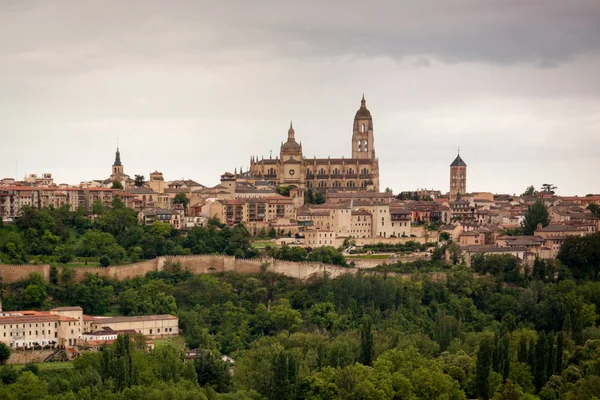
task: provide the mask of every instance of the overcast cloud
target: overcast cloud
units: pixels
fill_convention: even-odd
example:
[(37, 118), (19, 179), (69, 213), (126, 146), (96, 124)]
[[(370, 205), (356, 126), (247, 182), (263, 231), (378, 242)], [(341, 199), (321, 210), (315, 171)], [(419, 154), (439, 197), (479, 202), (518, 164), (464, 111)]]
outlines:
[(363, 91), (374, 120), (375, 148), (380, 161), (381, 185), (399, 191), (425, 187), (448, 191), (448, 167), (459, 147), (468, 167), (468, 190), (519, 193), (529, 184), (555, 183), (560, 194), (600, 193), (600, 0), (440, 0), (436, 1), (372, 0), (140, 1), (52, 1), (0, 0), (0, 132), (2, 139), (0, 176), (15, 176), (18, 162), (18, 179), (29, 173), (52, 172), (59, 183), (108, 178), (118, 136), (125, 173), (146, 175), (157, 168), (167, 180), (189, 178), (214, 186), (222, 172), (248, 166), (250, 155), (278, 154), (280, 142), (286, 138), (290, 118), (307, 157), (350, 156), (351, 125)]

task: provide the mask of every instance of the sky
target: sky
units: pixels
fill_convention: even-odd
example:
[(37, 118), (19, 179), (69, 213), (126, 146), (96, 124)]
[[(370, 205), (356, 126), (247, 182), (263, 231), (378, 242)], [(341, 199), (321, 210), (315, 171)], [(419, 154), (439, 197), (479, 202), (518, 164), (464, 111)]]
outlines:
[(467, 190), (519, 194), (530, 184), (554, 183), (562, 195), (600, 193), (600, 1), (596, 0), (334, 0), (205, 0), (189, 1), (127, 0), (66, 1), (0, 0), (0, 177), (22, 177), (31, 173), (51, 172), (59, 184), (109, 178), (118, 140), (125, 172), (131, 175), (162, 171), (166, 180), (193, 179), (205, 185), (216, 185), (222, 172), (248, 168), (250, 156), (277, 155), (291, 120), (306, 157), (351, 157), (352, 122), (363, 92), (374, 121), (374, 148), (379, 159), (381, 189), (391, 187), (395, 192), (425, 188), (449, 191), (449, 166), (458, 150), (468, 166)]

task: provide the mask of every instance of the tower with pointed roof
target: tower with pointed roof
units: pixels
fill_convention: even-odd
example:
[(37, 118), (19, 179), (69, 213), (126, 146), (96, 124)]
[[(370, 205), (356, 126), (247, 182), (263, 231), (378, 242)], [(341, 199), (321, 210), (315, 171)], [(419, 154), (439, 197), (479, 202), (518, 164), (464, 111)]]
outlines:
[(112, 166), (112, 173), (109, 182), (106, 182), (109, 184), (114, 181), (118, 181), (122, 183), (124, 187), (128, 185), (130, 180), (130, 177), (124, 173), (124, 167), (121, 161), (119, 148), (118, 146), (115, 155), (115, 159)]
[(373, 130), (373, 123), (371, 113), (366, 107), (366, 101), (363, 93), (361, 101), (361, 105), (358, 111), (356, 112), (353, 125), (352, 146), (352, 158), (357, 159), (365, 159), (374, 160), (375, 156)]
[(120, 175), (124, 173), (123, 171), (124, 169), (122, 163), (121, 164), (120, 153), (118, 146), (115, 155), (115, 160), (112, 166), (112, 175)]
[(462, 195), (466, 194), (467, 169), (467, 165), (458, 153), (456, 158), (450, 165), (450, 201), (455, 201)]

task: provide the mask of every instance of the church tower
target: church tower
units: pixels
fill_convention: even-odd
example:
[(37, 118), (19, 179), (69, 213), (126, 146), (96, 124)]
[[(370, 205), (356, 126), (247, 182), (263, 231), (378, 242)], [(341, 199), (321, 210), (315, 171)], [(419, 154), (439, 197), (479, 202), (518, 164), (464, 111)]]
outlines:
[(366, 107), (366, 102), (363, 94), (360, 108), (356, 113), (353, 126), (352, 147), (352, 159), (365, 159), (374, 160), (375, 156), (373, 132), (373, 125), (371, 113)]
[(112, 175), (110, 176), (116, 176), (121, 175), (124, 173), (124, 169), (120, 159), (120, 152), (118, 146), (117, 148), (115, 158), (115, 160), (112, 166)]
[(466, 194), (467, 165), (464, 161), (460, 156), (459, 153), (456, 158), (450, 165), (450, 201), (456, 201), (460, 195)]

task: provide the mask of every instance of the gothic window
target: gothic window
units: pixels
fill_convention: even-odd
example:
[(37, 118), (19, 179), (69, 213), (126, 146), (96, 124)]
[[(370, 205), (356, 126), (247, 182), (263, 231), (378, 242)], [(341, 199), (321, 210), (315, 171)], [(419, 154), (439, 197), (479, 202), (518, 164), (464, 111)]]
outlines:
[(349, 168), (347, 171), (347, 174), (351, 174), (350, 175), (354, 174), (354, 172), (353, 168)]
[(312, 188), (313, 187), (313, 183), (312, 182), (308, 182), (307, 185), (308, 188)]
[(319, 175), (326, 175), (326, 172), (322, 167), (319, 171)]
[(307, 176), (312, 176), (313, 173), (312, 172), (310, 169), (307, 169)]
[(318, 183), (318, 187), (320, 188), (324, 188), (326, 187), (326, 183), (325, 181), (321, 181)]
[(369, 173), (369, 172), (368, 168), (364, 168), (361, 170), (361, 174), (366, 175), (370, 174)]
[(364, 188), (367, 187), (368, 182), (366, 181), (362, 181), (361, 186), (362, 187)]
[(368, 151), (368, 141), (365, 140), (364, 143), (363, 147), (363, 151), (366, 152)]
[(362, 124), (362, 131), (364, 134), (365, 130), (365, 124)]
[(362, 141), (360, 140), (358, 140), (358, 152), (361, 152), (362, 150)]
[(339, 188), (341, 186), (339, 181), (334, 181), (332, 185), (332, 187), (337, 188)]
[(347, 183), (347, 187), (351, 188), (355, 187), (355, 182), (353, 181), (348, 181)]
[(334, 168), (333, 173), (333, 175), (339, 175), (340, 173), (339, 169), (338, 168)]

